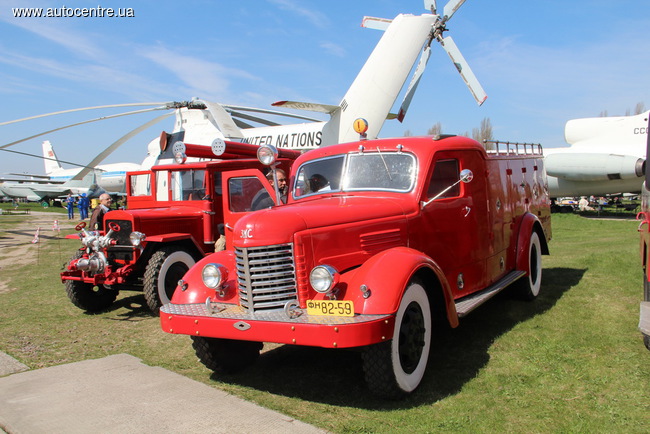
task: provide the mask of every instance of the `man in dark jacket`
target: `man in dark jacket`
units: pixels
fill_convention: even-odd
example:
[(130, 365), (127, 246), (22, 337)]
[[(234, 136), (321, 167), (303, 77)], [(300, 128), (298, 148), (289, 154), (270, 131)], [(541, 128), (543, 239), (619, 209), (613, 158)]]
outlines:
[(100, 204), (94, 209), (91, 217), (89, 226), (91, 230), (104, 230), (104, 223), (103, 225), (104, 214), (109, 211), (112, 203), (112, 200), (109, 194), (105, 193), (102, 193), (99, 198)]

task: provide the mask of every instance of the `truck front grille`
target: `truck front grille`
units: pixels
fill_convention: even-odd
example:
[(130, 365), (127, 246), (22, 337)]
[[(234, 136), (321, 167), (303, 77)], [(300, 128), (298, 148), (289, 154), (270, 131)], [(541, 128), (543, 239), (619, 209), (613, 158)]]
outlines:
[(251, 312), (266, 311), (283, 308), (288, 301), (297, 301), (296, 276), (293, 255), (293, 244), (282, 244), (272, 246), (241, 248), (235, 248), (240, 304)]

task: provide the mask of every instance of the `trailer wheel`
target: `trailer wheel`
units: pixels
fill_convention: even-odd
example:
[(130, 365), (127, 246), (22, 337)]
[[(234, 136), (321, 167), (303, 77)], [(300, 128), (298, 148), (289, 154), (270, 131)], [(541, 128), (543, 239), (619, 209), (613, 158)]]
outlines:
[[(68, 296), (72, 303), (79, 308), (88, 312), (96, 312), (101, 311), (109, 307), (116, 299), (119, 291), (115, 289), (109, 288), (103, 285), (95, 286), (89, 283), (73, 280), (65, 280), (65, 289)], [(72, 256), (71, 261), (80, 258), (84, 253), (79, 250)]]
[(530, 240), (528, 248), (529, 259), (528, 264), (527, 275), (517, 281), (517, 289), (522, 298), (529, 300), (535, 299), (539, 294), (541, 286), (542, 270), (541, 247), (538, 233), (533, 230)]
[(242, 341), (225, 339), (191, 336), (192, 340), (192, 345), (198, 358), (206, 367), (215, 372), (223, 374), (230, 374), (239, 372), (251, 365), (258, 359), (261, 350), (263, 346), (263, 342)]
[(396, 399), (414, 391), (420, 383), (425, 373), (431, 344), (432, 322), (430, 304), (425, 289), (419, 281), (415, 280), (410, 283), (405, 292), (396, 315), (393, 338), (389, 341), (365, 347), (362, 353), (362, 357), (365, 380), (370, 390), (374, 393), (385, 398)]
[(151, 311), (157, 314), (160, 308), (164, 304), (169, 303), (179, 280), (194, 265), (196, 261), (192, 255), (183, 249), (177, 249), (170, 247), (164, 247), (154, 253), (149, 260), (146, 267), (144, 277), (144, 294), (146, 302)]

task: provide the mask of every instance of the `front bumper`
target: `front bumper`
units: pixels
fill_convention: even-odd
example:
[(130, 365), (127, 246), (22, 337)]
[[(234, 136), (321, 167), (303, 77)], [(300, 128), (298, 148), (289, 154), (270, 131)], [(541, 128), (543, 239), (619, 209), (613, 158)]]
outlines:
[(283, 311), (277, 311), (265, 313), (250, 313), (238, 305), (219, 303), (212, 303), (212, 314), (204, 304), (168, 304), (162, 306), (160, 312), (161, 328), (168, 333), (227, 339), (278, 343), (329, 348), (345, 348), (358, 347), (386, 341), (393, 337), (395, 315), (357, 315), (349, 317), (316, 316), (304, 314), (294, 319), (289, 319)]

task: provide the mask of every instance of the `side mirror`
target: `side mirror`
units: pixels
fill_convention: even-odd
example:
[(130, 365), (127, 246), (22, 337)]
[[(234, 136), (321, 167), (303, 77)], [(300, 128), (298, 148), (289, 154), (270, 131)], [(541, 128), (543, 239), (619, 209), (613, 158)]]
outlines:
[(463, 169), (460, 173), (460, 181), (464, 183), (468, 183), (472, 181), (473, 179), (473, 173), (471, 170), (467, 169)]

